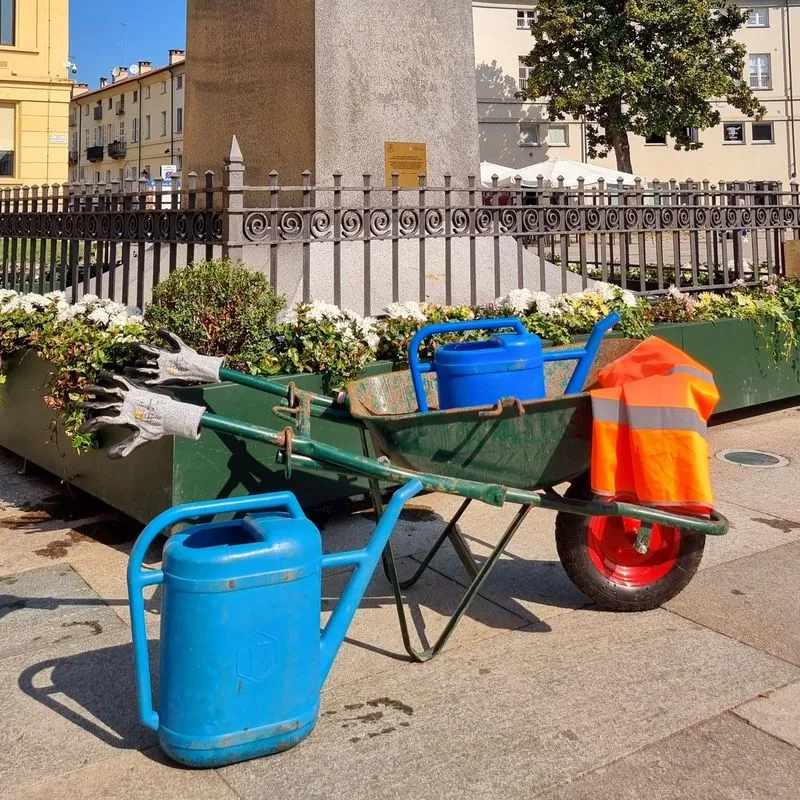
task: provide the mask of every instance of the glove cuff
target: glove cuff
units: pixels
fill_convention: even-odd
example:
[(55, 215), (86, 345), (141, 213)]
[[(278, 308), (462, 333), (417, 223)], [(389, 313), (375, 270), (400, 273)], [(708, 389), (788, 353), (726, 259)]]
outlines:
[(219, 372), (223, 365), (224, 357), (204, 356), (198, 355), (196, 363), (198, 378), (202, 383), (216, 383), (220, 382)]
[(174, 435), (196, 440), (200, 438), (200, 422), (206, 410), (204, 406), (181, 402), (167, 397), (162, 409), (163, 413), (164, 435)]

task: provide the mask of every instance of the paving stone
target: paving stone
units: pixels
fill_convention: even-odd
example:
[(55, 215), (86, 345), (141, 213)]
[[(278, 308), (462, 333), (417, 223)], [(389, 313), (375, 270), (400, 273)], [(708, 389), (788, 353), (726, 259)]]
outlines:
[[(403, 647), (392, 588), (379, 565), (361, 603), (328, 679), (328, 688), (363, 679), (367, 676), (390, 670), (402, 673), (409, 665), (409, 659)], [(463, 595), (464, 589), (461, 585), (429, 570), (413, 588), (404, 593), (414, 647), (427, 646), (434, 642)], [(483, 598), (476, 598), (447, 645), (451, 649), (468, 646), (526, 625), (524, 619)], [(325, 575), (323, 586), (323, 623), (327, 620), (351, 573), (337, 572)], [(395, 561), (400, 575), (410, 574), (417, 564), (408, 557)]]
[(800, 571), (797, 567), (800, 560), (800, 543), (792, 543), (706, 570), (698, 574), (683, 592), (667, 604), (667, 608), (700, 624), (796, 664), (800, 664)]
[(0, 577), (0, 659), (31, 651), (38, 651), (63, 642), (89, 638), (124, 629), (122, 623), (102, 598), (95, 593), (69, 565), (63, 564), (43, 568), (16, 575)]
[[(137, 716), (135, 683), (129, 631), (118, 622), (121, 632), (79, 638), (52, 646), (46, 653), (36, 651), (0, 660), (0, 701), (3, 723), (0, 727), (0, 786), (7, 789), (45, 782), (58, 776), (119, 755), (126, 750), (134, 750), (155, 745), (155, 735), (140, 724)], [(157, 675), (158, 648), (151, 648), (154, 679)]]
[(182, 769), (166, 759), (157, 747), (141, 752), (133, 752), (79, 769), (60, 776), (54, 780), (30, 786), (18, 787), (0, 794), (1, 800), (50, 800), (59, 796), (71, 800), (150, 800), (155, 797), (161, 800), (234, 800), (237, 796), (215, 771)]
[(661, 610), (639, 615), (620, 615), (584, 610), (552, 619), (549, 634), (525, 629), (493, 638), (481, 646), (446, 652), (437, 660), (332, 689), (323, 694), (323, 715), (315, 732), (304, 744), (282, 755), (220, 770), (224, 778), (244, 799), (271, 796), (289, 796), (303, 786), (303, 798), (453, 798), (476, 797), (530, 798), (534, 793), (717, 714), (741, 701), (794, 679), (800, 672), (796, 668)]
[[(800, 683), (793, 683), (774, 691), (766, 693), (759, 697), (734, 709), (734, 713), (746, 720), (752, 725), (800, 749)], [(800, 787), (800, 780), (796, 783)]]
[(597, 800), (604, 797), (619, 800), (687, 800), (693, 797), (714, 800), (796, 800), (800, 783), (800, 751), (780, 742), (726, 713), (709, 721), (699, 724), (568, 783), (536, 796), (541, 800)]
[(704, 570), (747, 556), (800, 540), (800, 524), (771, 515), (765, 512), (754, 511), (739, 504), (722, 500), (717, 502), (717, 509), (728, 518), (730, 525), (729, 532), (723, 537), (708, 537), (700, 569)]

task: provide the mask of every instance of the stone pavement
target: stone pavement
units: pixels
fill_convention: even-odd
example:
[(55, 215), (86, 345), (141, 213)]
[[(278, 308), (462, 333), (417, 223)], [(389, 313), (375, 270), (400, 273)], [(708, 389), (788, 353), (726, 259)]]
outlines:
[[(411, 665), (403, 655), (389, 587), (380, 571), (375, 576), (325, 688), (319, 725), (306, 742), (288, 753), (219, 770), (193, 771), (179, 768), (160, 755), (153, 735), (137, 723), (124, 568), (137, 525), (40, 473), (19, 474), (20, 460), (0, 452), (0, 798), (303, 798), (543, 798), (553, 800), (720, 798), (800, 798), (800, 408), (790, 408), (712, 428), (712, 450), (753, 447), (787, 456), (790, 465), (774, 470), (749, 469), (711, 460), (719, 508), (733, 523), (728, 537), (708, 541), (701, 571), (687, 589), (664, 608), (639, 615), (612, 614), (596, 609), (569, 583), (558, 562), (553, 539), (554, 514), (542, 511), (532, 513), (444, 654), (426, 665)], [(446, 547), (408, 598), (418, 635), (432, 640), (458, 599), (465, 580), (456, 557)], [(394, 538), (402, 570), (411, 570), (459, 502), (455, 498), (423, 496), (406, 512)], [(485, 555), (515, 510), (478, 507), (468, 511), (462, 527), (479, 555)], [(373, 525), (368, 513), (356, 511), (326, 520), (323, 540), (331, 551), (363, 544)], [(326, 613), (331, 609), (347, 575), (339, 572), (326, 579)], [(159, 599), (150, 595), (147, 602), (150, 637), (157, 640)]]

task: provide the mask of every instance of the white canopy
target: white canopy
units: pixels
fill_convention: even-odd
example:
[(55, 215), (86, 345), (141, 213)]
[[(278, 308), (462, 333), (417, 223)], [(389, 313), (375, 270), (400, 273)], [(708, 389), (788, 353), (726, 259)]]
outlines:
[(480, 178), (482, 186), (486, 188), (492, 188), (492, 178), (495, 174), (498, 178), (498, 186), (505, 186), (512, 182), (514, 177), (519, 171), (518, 169), (490, 162), (482, 161), (480, 165)]
[(565, 188), (576, 188), (578, 184), (578, 178), (583, 177), (585, 186), (596, 185), (601, 178), (608, 185), (615, 185), (620, 177), (626, 185), (633, 185), (635, 180), (639, 176), (608, 168), (576, 161), (559, 159), (552, 159), (525, 167), (514, 172), (509, 181), (512, 185), (515, 174), (522, 177), (522, 185), (526, 187), (536, 187), (540, 175), (548, 186), (554, 187), (558, 186), (558, 178), (563, 176)]

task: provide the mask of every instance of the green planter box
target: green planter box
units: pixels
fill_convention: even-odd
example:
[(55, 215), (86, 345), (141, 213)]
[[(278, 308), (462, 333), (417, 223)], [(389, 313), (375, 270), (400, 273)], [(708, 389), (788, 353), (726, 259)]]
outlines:
[[(77, 454), (61, 430), (53, 444), (51, 429), (52, 413), (42, 403), (42, 390), (50, 370), (47, 363), (29, 354), (14, 356), (7, 365), (7, 382), (0, 387), (0, 445), (145, 524), (163, 509), (184, 502), (292, 489), (305, 507), (322, 505), (366, 492), (366, 480), (294, 471), (291, 481), (286, 481), (282, 466), (275, 464), (276, 449), (265, 444), (245, 441), (206, 430), (199, 441), (169, 438), (144, 445), (124, 460), (110, 461), (102, 449)], [(290, 424), (271, 413), (279, 399), (258, 391), (226, 383), (202, 388), (179, 389), (175, 394), (182, 400), (207, 405), (214, 413), (279, 430)], [(361, 454), (360, 438), (356, 428), (314, 420), (312, 430), (320, 441)], [(282, 383), (293, 381), (303, 390), (322, 392), (320, 376), (308, 374), (275, 378)], [(392, 366), (384, 361), (369, 367), (366, 375), (390, 371)], [(111, 432), (108, 441), (124, 439), (124, 432)]]
[[(305, 506), (325, 505), (367, 491), (367, 484), (361, 479), (295, 471), (290, 482), (285, 479), (282, 468), (275, 463), (276, 448), (206, 431), (198, 442), (170, 438), (144, 446), (122, 461), (110, 461), (101, 449), (78, 455), (60, 431), (55, 444), (51, 442), (51, 413), (41, 401), (49, 370), (48, 364), (29, 354), (15, 356), (8, 364), (6, 383), (0, 387), (0, 445), (142, 522), (149, 522), (158, 512), (181, 502), (291, 489)], [(771, 349), (775, 331), (760, 331), (754, 323), (735, 320), (660, 326), (653, 332), (682, 349), (714, 372), (722, 397), (718, 412), (737, 410), (800, 395), (800, 360), (796, 354), (789, 361), (776, 361)], [(271, 413), (278, 399), (254, 390), (227, 383), (213, 386), (177, 390), (177, 396), (187, 401), (207, 405), (214, 413), (281, 430), (288, 424)], [(314, 420), (312, 430), (318, 440), (358, 453), (362, 452), (356, 428)], [(281, 382), (295, 381), (301, 389), (322, 392), (321, 378), (316, 375), (278, 377)], [(390, 363), (372, 364), (366, 375), (391, 371)], [(115, 432), (108, 435), (118, 441), (124, 434)]]

